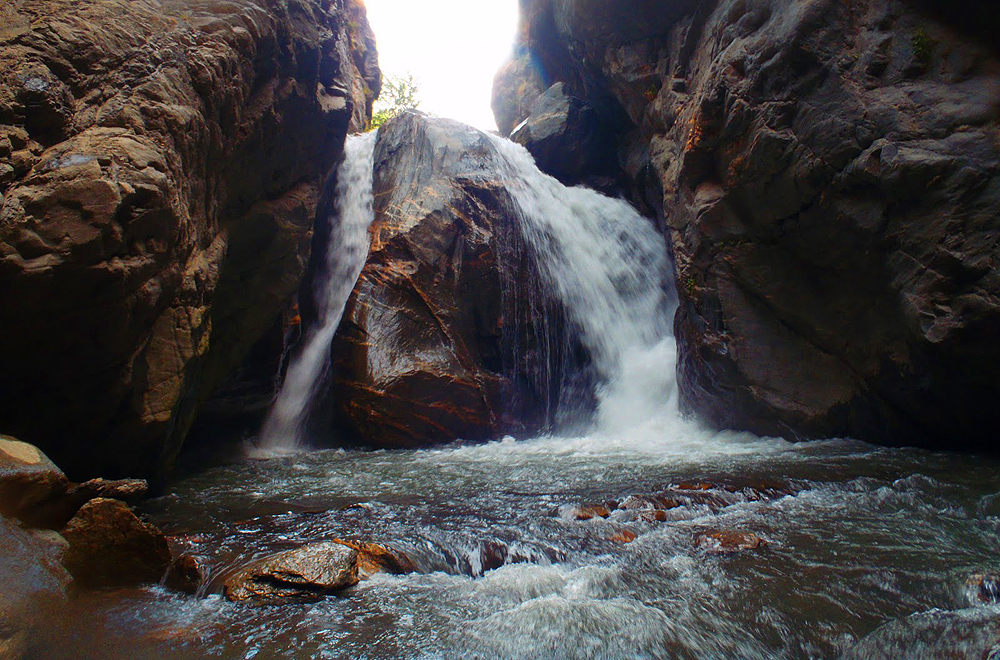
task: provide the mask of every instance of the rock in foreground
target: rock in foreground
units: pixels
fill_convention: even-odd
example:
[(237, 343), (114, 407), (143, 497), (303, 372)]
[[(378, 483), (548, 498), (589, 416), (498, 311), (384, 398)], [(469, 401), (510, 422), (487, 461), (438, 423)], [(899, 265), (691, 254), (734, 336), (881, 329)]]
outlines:
[(155, 526), (142, 522), (122, 501), (99, 498), (86, 503), (61, 532), (70, 545), (63, 562), (75, 579), (83, 586), (93, 588), (127, 586), (158, 582), (164, 575), (171, 562), (171, 555), (164, 535)]
[(224, 583), (224, 596), (231, 601), (248, 601), (258, 605), (289, 603), (314, 602), (352, 586), (358, 583), (358, 551), (341, 543), (331, 541), (313, 544), (260, 559), (241, 569)]

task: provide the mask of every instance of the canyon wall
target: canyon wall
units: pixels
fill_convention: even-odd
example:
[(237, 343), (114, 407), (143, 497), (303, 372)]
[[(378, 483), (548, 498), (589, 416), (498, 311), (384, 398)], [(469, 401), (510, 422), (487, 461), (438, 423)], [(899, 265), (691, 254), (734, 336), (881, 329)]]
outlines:
[(203, 401), (247, 356), (291, 302), (307, 266), (315, 210), (348, 131), (364, 127), (380, 84), (374, 40), (359, 0), (101, 0), (79, 3), (56, 0), (18, 0), (0, 10), (0, 237), (0, 286), (5, 321), (0, 325), (0, 430), (39, 445), (73, 477), (133, 475), (161, 478), (169, 469)]
[(676, 317), (682, 409), (717, 427), (795, 438), (850, 436), (880, 443), (994, 449), (993, 429), (1000, 425), (997, 328), (1000, 321), (1000, 65), (995, 36), (1000, 26), (1000, 9), (983, 5), (946, 12), (928, 3), (872, 0), (523, 0), (519, 46), (495, 80), (494, 111), (507, 133), (530, 118), (534, 101), (553, 84), (591, 108), (616, 146), (628, 193), (637, 204), (657, 212), (673, 255), (681, 305)]

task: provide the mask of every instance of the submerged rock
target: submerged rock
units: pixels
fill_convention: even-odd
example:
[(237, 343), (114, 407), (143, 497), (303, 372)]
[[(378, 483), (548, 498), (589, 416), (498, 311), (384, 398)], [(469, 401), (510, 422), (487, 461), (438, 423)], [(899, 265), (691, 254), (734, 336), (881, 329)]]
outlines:
[(164, 535), (154, 526), (140, 520), (125, 503), (117, 500), (99, 498), (90, 501), (82, 507), (62, 531), (62, 536), (70, 543), (64, 562), (73, 577), (83, 586), (92, 588), (128, 586), (158, 582), (164, 575), (171, 562), (171, 555)]
[(313, 221), (323, 185), (342, 148), (347, 131), (363, 127), (379, 85), (374, 39), (358, 0), (299, 0), (291, 3), (244, 0), (94, 0), (83, 3), (33, 1), (25, 28), (0, 39), (0, 191), (0, 289), (8, 318), (0, 326), (0, 380), (7, 384), (0, 406), (4, 430), (37, 443), (73, 478), (140, 476), (162, 477), (169, 469), (203, 401), (244, 359), (294, 296), (307, 265)]
[(341, 543), (329, 541), (313, 544), (260, 559), (243, 568), (225, 581), (224, 596), (231, 601), (248, 601), (258, 605), (289, 603), (314, 602), (352, 586), (358, 583), (358, 551)]
[(415, 447), (457, 440), (480, 441), (536, 430), (547, 424), (558, 393), (559, 371), (573, 343), (554, 339), (563, 329), (560, 315), (541, 287), (531, 257), (523, 247), (511, 198), (505, 187), (498, 155), (490, 136), (452, 120), (434, 119), (410, 112), (380, 128), (374, 156), (374, 218), (369, 256), (349, 300), (332, 347), (334, 375), (330, 400), (338, 422), (358, 443), (378, 447)]
[(764, 548), (768, 545), (768, 541), (762, 537), (752, 532), (735, 530), (718, 530), (698, 533), (695, 538), (695, 547), (711, 554), (731, 554)]
[(189, 594), (196, 594), (206, 582), (208, 575), (207, 567), (203, 559), (195, 555), (185, 554), (173, 560), (167, 571), (164, 584), (169, 588)]
[(975, 574), (967, 580), (966, 585), (971, 600), (975, 603), (993, 604), (1000, 603), (1000, 573), (992, 572)]
[(10, 437), (0, 435), (0, 515), (31, 521), (39, 507), (65, 494), (69, 486), (69, 481), (63, 472), (38, 448)]

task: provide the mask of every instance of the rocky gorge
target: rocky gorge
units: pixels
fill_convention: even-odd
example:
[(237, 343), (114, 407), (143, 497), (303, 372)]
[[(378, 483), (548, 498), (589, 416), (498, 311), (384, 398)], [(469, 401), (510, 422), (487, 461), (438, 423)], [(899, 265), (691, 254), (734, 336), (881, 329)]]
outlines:
[(0, 658), (720, 658), (991, 658), (1000, 653), (1000, 499), (995, 452), (1000, 182), (1000, 55), (990, 37), (1000, 18), (989, 7), (956, 16), (916, 1), (762, 0), (522, 0), (518, 42), (494, 82), (493, 108), (502, 137), (444, 118), (406, 111), (366, 133), (381, 81), (375, 40), (361, 0), (20, 0), (0, 9), (0, 300), (6, 313), (0, 342), (0, 487)]

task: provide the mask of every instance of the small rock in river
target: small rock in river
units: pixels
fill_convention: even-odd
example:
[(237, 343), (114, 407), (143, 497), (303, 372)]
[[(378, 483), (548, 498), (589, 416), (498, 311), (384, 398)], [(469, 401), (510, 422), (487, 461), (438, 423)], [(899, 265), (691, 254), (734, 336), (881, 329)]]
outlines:
[(204, 560), (197, 556), (188, 554), (179, 557), (172, 562), (167, 572), (165, 583), (169, 588), (189, 594), (196, 594), (204, 582), (207, 576), (207, 570)]
[(583, 521), (595, 518), (608, 518), (611, 514), (609, 507), (604, 505), (588, 505), (579, 507), (572, 511), (572, 516), (577, 520)]
[(714, 554), (728, 554), (759, 549), (768, 545), (767, 540), (752, 532), (732, 530), (716, 530), (699, 533), (695, 538), (695, 546), (699, 549)]
[(248, 601), (260, 605), (288, 603), (316, 602), (327, 596), (358, 584), (358, 551), (341, 543), (328, 541), (308, 545), (301, 548), (283, 552), (255, 561), (244, 567), (228, 579), (224, 586), (225, 597), (232, 601)]

